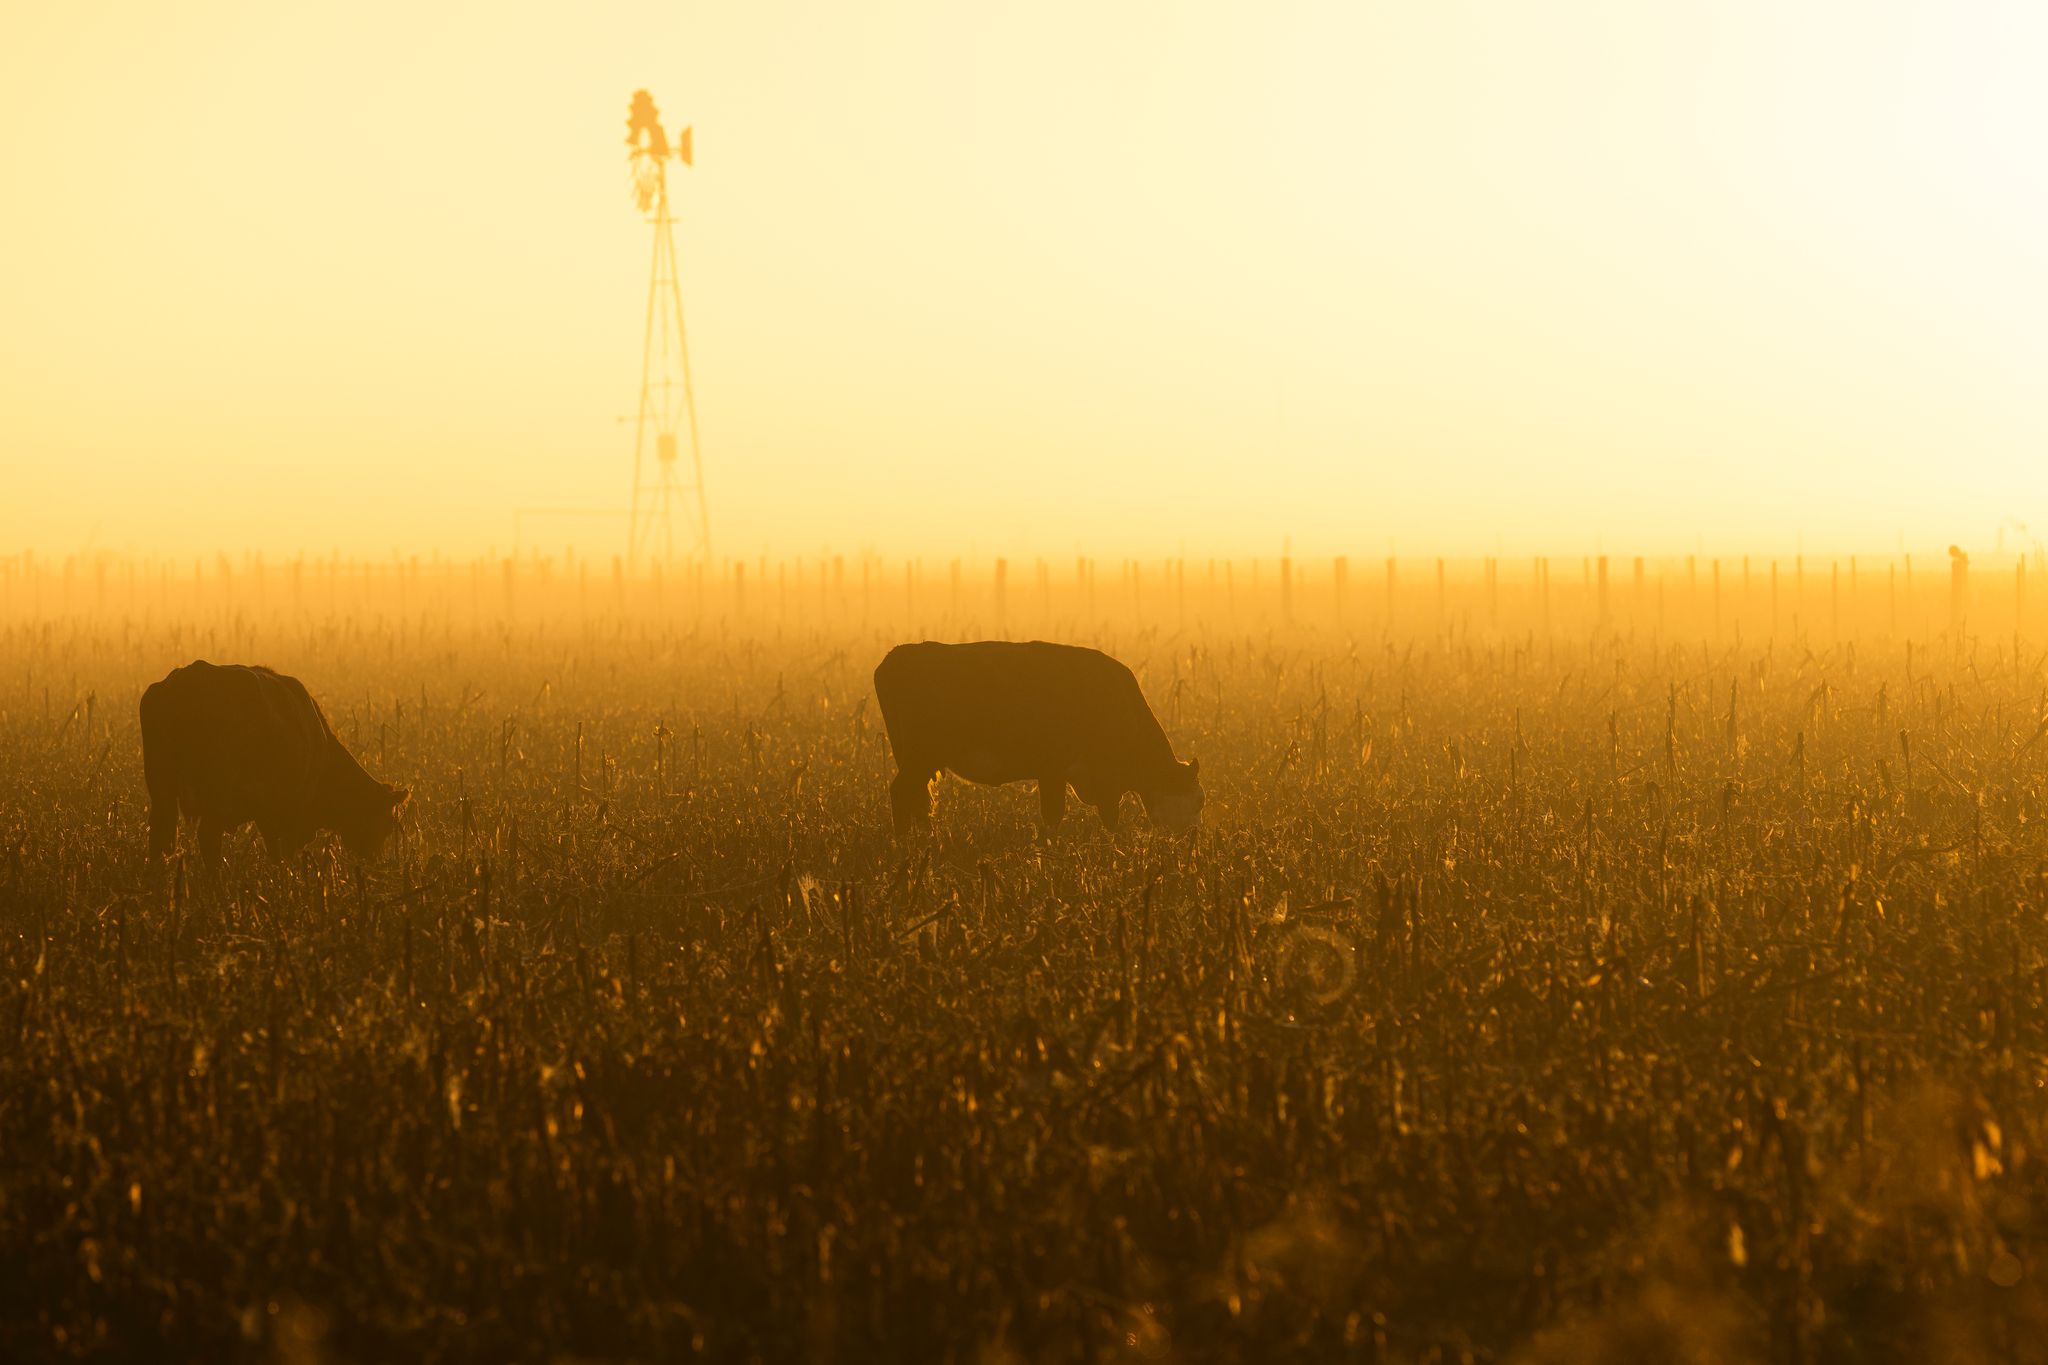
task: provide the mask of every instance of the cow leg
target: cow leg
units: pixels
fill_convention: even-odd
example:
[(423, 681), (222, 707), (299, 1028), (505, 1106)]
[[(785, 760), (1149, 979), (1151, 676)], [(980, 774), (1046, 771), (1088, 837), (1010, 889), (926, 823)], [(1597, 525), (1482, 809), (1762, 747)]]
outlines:
[(1070, 776), (1075, 793), (1083, 803), (1095, 807), (1106, 829), (1115, 833), (1119, 823), (1119, 808), (1124, 792), (1114, 781), (1103, 778), (1084, 766)]
[(202, 814), (198, 823), (197, 841), (202, 869), (211, 874), (220, 864), (225, 824), (217, 817)]
[(174, 776), (169, 770), (169, 765), (146, 744), (144, 757), (145, 783), (150, 799), (149, 826), (149, 852), (152, 857), (163, 858), (170, 856), (175, 850), (179, 819), (179, 813)]
[(906, 837), (918, 830), (929, 826), (934, 803), (932, 785), (938, 775), (937, 769), (924, 769), (922, 775), (917, 768), (905, 767), (897, 774), (890, 787), (892, 810), (897, 836)]
[(1064, 777), (1042, 777), (1038, 782), (1042, 828), (1048, 835), (1057, 829), (1063, 820), (1068, 783)]
[(161, 859), (170, 857), (176, 849), (179, 815), (175, 796), (160, 794), (152, 791), (149, 818), (149, 852), (151, 857)]

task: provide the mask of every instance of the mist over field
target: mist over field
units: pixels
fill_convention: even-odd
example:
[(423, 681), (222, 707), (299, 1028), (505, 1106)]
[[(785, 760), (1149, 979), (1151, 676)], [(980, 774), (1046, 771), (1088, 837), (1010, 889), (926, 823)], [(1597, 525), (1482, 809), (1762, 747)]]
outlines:
[[(2044, 820), (2043, 647), (2021, 567), (1875, 566), (1718, 567), (1578, 563), (1344, 565), (1221, 563), (1004, 567), (1003, 578), (823, 562), (762, 576), (584, 574), (581, 565), (300, 567), (87, 573), (9, 565), (0, 610), (0, 904), (5, 906), (0, 1206), (0, 1346), (11, 1359), (1455, 1359), (2031, 1359), (2039, 1293)], [(940, 781), (931, 834), (899, 840), (889, 826), (890, 753), (869, 674), (893, 642), (1009, 635), (1096, 644), (1129, 664), (1178, 755), (1199, 758), (1208, 800), (1195, 833), (1165, 833), (1132, 800), (1116, 833), (1079, 807), (1046, 833), (1027, 789)], [(305, 680), (351, 753), (412, 795), (388, 856), (364, 861), (327, 839), (272, 857), (254, 829), (229, 834), (221, 867), (148, 858), (135, 703), (141, 688), (194, 657), (258, 660)]]

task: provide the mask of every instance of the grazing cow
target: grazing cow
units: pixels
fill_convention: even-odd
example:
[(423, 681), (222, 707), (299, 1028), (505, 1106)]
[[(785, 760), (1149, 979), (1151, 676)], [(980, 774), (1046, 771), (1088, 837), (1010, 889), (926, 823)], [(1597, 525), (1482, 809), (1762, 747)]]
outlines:
[(166, 857), (175, 847), (180, 814), (196, 819), (199, 851), (208, 865), (218, 862), (223, 833), (254, 821), (273, 856), (303, 847), (319, 829), (332, 830), (359, 857), (377, 857), (397, 825), (397, 811), (409, 793), (373, 779), (344, 748), (302, 683), (267, 668), (197, 662), (176, 669), (144, 691), (140, 705), (145, 778), (151, 802), (150, 851)]
[(899, 771), (890, 788), (896, 829), (902, 835), (929, 823), (933, 809), (932, 784), (942, 769), (980, 785), (1036, 780), (1043, 822), (1048, 831), (1061, 822), (1068, 785), (1114, 831), (1123, 794), (1138, 792), (1152, 820), (1179, 830), (1196, 824), (1203, 801), (1196, 762), (1179, 762), (1129, 668), (1097, 650), (1049, 643), (987, 641), (954, 645), (931, 642), (900, 645), (889, 652), (874, 673), (876, 692)]

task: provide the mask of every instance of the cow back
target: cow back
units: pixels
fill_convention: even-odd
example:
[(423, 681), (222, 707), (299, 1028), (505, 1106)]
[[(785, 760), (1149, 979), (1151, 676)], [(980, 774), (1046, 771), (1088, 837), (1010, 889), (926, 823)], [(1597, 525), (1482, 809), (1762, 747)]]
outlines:
[(337, 741), (317, 704), (298, 680), (261, 666), (220, 665), (199, 661), (177, 669), (144, 693), (142, 709), (143, 739), (147, 757), (168, 763), (180, 793), (199, 808), (231, 818), (264, 819), (279, 811), (297, 812), (310, 806)]

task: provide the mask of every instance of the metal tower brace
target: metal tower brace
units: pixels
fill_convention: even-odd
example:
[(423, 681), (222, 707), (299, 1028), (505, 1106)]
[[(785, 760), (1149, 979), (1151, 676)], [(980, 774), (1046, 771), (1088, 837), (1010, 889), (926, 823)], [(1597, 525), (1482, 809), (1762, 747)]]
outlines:
[[(652, 261), (643, 352), (642, 386), (636, 428), (633, 495), (629, 525), (629, 562), (635, 563), (655, 539), (663, 561), (674, 559), (673, 509), (676, 502), (694, 497), (697, 515), (695, 556), (709, 560), (711, 547), (691, 371), (688, 356), (678, 264), (664, 171), (656, 187)], [(678, 417), (687, 421), (692, 467), (691, 485), (679, 484), (675, 473)], [(646, 476), (646, 433), (651, 419), (656, 428), (656, 473), (651, 483)], [(678, 408), (670, 363), (671, 334), (680, 371), (681, 404)]]

